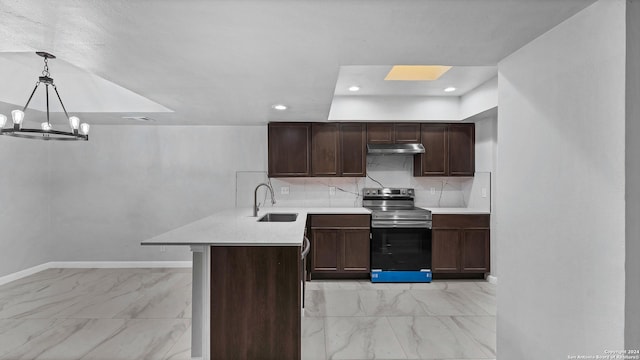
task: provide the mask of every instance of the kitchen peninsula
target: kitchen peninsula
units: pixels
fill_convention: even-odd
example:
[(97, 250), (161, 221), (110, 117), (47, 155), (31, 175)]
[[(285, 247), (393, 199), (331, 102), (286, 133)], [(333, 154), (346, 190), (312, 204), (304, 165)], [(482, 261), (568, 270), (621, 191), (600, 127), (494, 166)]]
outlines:
[(258, 354), (283, 359), (300, 359), (301, 318), (301, 257), (307, 214), (370, 214), (366, 208), (270, 208), (268, 213), (298, 213), (296, 220), (291, 222), (257, 222), (264, 212), (253, 218), (250, 207), (223, 211), (147, 240), (143, 241), (141, 245), (189, 245), (193, 253), (192, 318), (192, 358), (214, 359), (223, 358), (255, 358)]

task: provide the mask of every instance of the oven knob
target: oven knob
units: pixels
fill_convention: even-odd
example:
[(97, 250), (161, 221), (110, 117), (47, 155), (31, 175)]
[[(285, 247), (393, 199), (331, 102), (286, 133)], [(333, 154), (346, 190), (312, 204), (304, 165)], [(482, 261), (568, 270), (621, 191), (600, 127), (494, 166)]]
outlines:
[(406, 194), (406, 189), (402, 189), (401, 192), (401, 194), (404, 194), (402, 195)]

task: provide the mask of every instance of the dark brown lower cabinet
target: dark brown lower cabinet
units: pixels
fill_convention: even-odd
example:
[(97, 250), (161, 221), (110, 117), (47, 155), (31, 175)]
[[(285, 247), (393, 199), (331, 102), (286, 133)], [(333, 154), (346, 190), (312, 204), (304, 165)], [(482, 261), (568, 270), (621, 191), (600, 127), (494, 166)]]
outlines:
[(433, 218), (432, 247), (432, 273), (437, 274), (483, 274), (490, 271), (490, 227), (490, 215), (452, 215), (434, 214)]
[(461, 259), (461, 268), (462, 272), (490, 272), (490, 266), (489, 233), (490, 229), (463, 229), (462, 232)]
[(343, 248), (341, 252), (343, 256), (342, 261), (342, 271), (347, 272), (370, 273), (370, 229), (342, 229), (343, 239), (342, 244)]
[(336, 229), (313, 229), (311, 232), (311, 236), (310, 240), (312, 244), (312, 272), (335, 272), (339, 270), (339, 245), (342, 241), (341, 236), (341, 231)]
[(458, 229), (432, 229), (432, 272), (459, 272), (460, 268), (460, 238)]
[(301, 359), (301, 259), (299, 246), (265, 247), (260, 246), (248, 247), (237, 246), (223, 247), (213, 246), (211, 250), (211, 306), (210, 329), (211, 359)]
[(310, 224), (311, 229), (310, 234), (311, 247), (310, 258), (310, 278), (365, 278), (369, 276), (370, 268), (370, 215), (310, 215), (311, 219)]

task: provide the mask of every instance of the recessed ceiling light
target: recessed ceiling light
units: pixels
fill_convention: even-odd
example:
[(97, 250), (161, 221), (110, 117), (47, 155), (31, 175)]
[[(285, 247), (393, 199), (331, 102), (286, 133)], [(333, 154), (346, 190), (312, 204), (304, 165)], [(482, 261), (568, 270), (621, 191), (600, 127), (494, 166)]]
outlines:
[(360, 90), (360, 88), (361, 87), (357, 86), (353, 85), (355, 86), (351, 86), (347, 89), (352, 92), (356, 92)]
[(452, 92), (456, 90), (456, 88), (454, 87), (448, 87), (443, 90), (446, 92)]
[(420, 81), (429, 81), (436, 80), (449, 70), (452, 66), (432, 65), (394, 65), (386, 76), (384, 80)]
[(286, 110), (287, 108), (288, 107), (282, 104), (275, 104), (277, 105), (272, 105), (272, 108), (276, 110)]

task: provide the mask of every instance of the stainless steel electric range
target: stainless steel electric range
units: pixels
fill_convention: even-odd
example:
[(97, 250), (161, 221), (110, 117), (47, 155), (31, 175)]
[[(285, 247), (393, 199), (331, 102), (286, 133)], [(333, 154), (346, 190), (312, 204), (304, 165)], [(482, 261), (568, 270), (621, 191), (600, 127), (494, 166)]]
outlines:
[(371, 282), (431, 282), (431, 240), (432, 216), (430, 210), (414, 207), (415, 191), (410, 188), (364, 188), (363, 193), (363, 206), (372, 211), (371, 226)]

